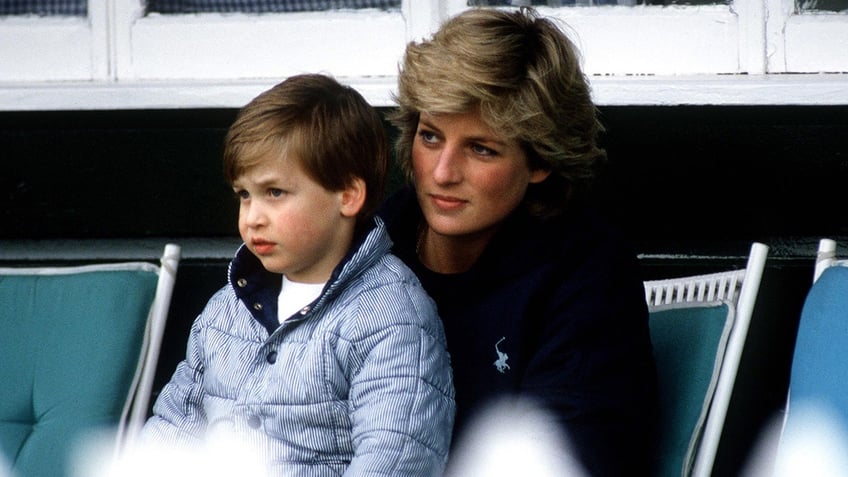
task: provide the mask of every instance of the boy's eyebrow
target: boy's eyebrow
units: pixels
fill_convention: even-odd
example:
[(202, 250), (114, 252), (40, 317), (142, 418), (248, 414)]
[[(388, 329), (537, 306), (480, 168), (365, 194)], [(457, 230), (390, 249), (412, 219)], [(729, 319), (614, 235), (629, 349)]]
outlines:
[[(272, 185), (280, 185), (283, 181), (283, 177), (279, 175), (269, 174), (270, 175), (263, 176), (254, 181), (253, 180), (249, 181), (252, 185), (260, 187), (266, 187)], [(235, 178), (232, 183), (233, 187), (244, 187), (244, 183), (245, 181), (243, 177)]]

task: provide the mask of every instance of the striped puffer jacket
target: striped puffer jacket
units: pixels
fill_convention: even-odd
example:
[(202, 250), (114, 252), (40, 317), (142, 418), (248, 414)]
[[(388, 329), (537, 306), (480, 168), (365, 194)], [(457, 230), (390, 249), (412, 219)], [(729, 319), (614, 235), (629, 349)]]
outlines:
[(412, 272), (388, 251), (392, 245), (379, 218), (336, 269), (319, 298), (280, 325), (276, 315), (281, 276), (265, 271), (255, 257), (242, 245), (229, 267), (229, 283), (214, 295), (191, 328), (186, 359), (180, 363), (155, 403), (154, 412), (142, 431), (142, 441), (166, 446), (203, 444), (216, 435), (234, 435), (273, 476), (336, 476), (340, 475), (435, 476), (443, 472), (449, 450), (454, 414), (453, 383), (443, 330), (434, 305)]

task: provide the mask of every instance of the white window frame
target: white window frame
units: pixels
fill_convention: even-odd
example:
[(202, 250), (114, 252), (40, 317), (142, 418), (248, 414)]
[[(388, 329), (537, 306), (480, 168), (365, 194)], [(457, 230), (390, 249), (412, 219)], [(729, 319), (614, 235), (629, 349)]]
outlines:
[(89, 17), (52, 17), (22, 16), (0, 17), (0, 88), (15, 82), (34, 83), (57, 81), (102, 81), (109, 78), (108, 65), (108, 41), (104, 33), (107, 29), (108, 3), (89, 0)]
[[(391, 106), (398, 62), (407, 42), (428, 36), (446, 18), (467, 8), (465, 0), (404, 0), (401, 11), (345, 11), (251, 15), (238, 14), (144, 15), (143, 0), (89, 0), (88, 18), (14, 17), (0, 18), (0, 110), (47, 110), (240, 107), (261, 91), (285, 77), (300, 72), (326, 72), (359, 89), (374, 106)], [(603, 105), (706, 104), (848, 104), (848, 15), (820, 13), (794, 14), (794, 0), (733, 0), (732, 5), (678, 6), (620, 6), (540, 8), (541, 13), (564, 20), (582, 52), (597, 104)]]
[(768, 68), (768, 73), (848, 73), (848, 14), (822, 12), (794, 14), (794, 0), (765, 0), (770, 19), (766, 27)]

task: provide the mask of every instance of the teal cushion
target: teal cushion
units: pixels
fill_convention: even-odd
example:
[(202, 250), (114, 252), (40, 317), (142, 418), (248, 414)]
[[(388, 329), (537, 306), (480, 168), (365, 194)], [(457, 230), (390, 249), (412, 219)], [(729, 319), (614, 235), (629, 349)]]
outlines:
[(85, 433), (101, 426), (115, 426), (119, 421), (136, 369), (142, 344), (144, 329), (158, 278), (155, 271), (132, 270), (128, 271), (100, 271), (69, 275), (0, 275), (0, 329), (0, 448), (20, 477), (60, 477), (68, 474), (67, 465), (69, 454)]
[(723, 356), (732, 323), (733, 307), (721, 302), (666, 305), (652, 308), (650, 315), (650, 328), (658, 374), (660, 413), (659, 475), (663, 477), (679, 476), (693, 464), (693, 453), (698, 443), (704, 421), (720, 368), (720, 356)]
[[(799, 323), (791, 371), (790, 386), (790, 395), (791, 403), (806, 401), (817, 402), (821, 405), (829, 407), (841, 420), (841, 425), (848, 427), (848, 367), (845, 363), (848, 356), (848, 267), (834, 266), (826, 269), (811, 288), (806, 298)], [(792, 432), (796, 423), (791, 404), (786, 424), (787, 432)]]

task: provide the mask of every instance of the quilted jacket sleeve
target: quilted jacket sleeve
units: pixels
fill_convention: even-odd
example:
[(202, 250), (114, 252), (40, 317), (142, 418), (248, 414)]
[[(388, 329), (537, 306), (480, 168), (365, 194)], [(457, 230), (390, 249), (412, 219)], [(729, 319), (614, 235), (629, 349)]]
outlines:
[(149, 418), (142, 430), (140, 443), (145, 444), (160, 446), (171, 444), (190, 446), (197, 444), (206, 427), (206, 419), (202, 404), (204, 368), (202, 362), (202, 322), (208, 307), (192, 326), (188, 341), (186, 358), (179, 363), (171, 379), (163, 388), (153, 407), (153, 416)]
[(358, 340), (352, 344), (351, 360), (354, 364), (350, 390), (350, 407), (355, 455), (345, 475), (426, 476), (441, 476), (444, 470), (451, 438), (455, 408), (453, 383), (444, 334), (433, 303), (418, 286), (407, 287), (395, 285), (390, 289), (383, 289), (363, 297), (360, 309)]

